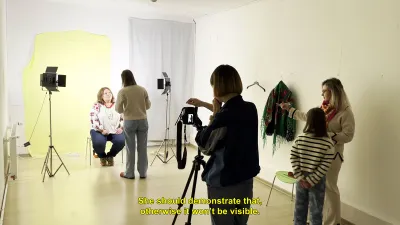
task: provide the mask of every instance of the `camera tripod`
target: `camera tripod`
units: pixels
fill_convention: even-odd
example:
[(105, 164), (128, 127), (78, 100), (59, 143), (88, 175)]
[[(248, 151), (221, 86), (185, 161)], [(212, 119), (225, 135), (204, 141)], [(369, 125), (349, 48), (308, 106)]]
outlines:
[[(188, 179), (182, 195), (181, 199), (184, 199), (189, 186), (194, 174), (194, 179), (192, 187), (191, 198), (194, 199), (195, 197), (196, 188), (198, 173), (201, 167), (199, 166), (203, 166), (203, 170), (204, 169), (206, 162), (202, 159), (204, 158), (201, 154), (199, 149), (198, 148), (198, 153), (193, 161), (193, 165)], [(193, 203), (191, 203), (189, 209), (188, 219), (185, 225), (191, 225), (191, 221), (193, 208)], [(175, 214), (175, 216), (172, 225), (174, 225), (177, 219), (178, 214)], [(178, 204), (178, 211), (183, 206), (182, 202), (181, 204)]]
[[(175, 153), (171, 146), (169, 136), (169, 120), (168, 120), (170, 115), (169, 92), (169, 90), (166, 94), (166, 103), (167, 101), (166, 108), (166, 116), (165, 120), (166, 122), (165, 135), (164, 139), (155, 155), (155, 156), (151, 164), (152, 167), (156, 157), (160, 159), (164, 164), (169, 162), (174, 156), (176, 157)], [(163, 158), (160, 157), (159, 153), (163, 146), (164, 146), (164, 151)], [(169, 149), (172, 150), (173, 156), (171, 156), (168, 160), (168, 155)]]
[[(50, 178), (55, 176), (58, 171), (63, 165), (69, 176), (70, 174), (67, 168), (61, 158), (56, 149), (53, 145), (52, 134), (52, 124), (51, 101), (52, 91), (49, 90), (49, 98), (50, 118), (50, 134), (49, 136), (50, 140), (50, 144), (48, 148), (47, 154), (42, 168), (43, 177), (42, 183), (44, 181), (46, 173), (43, 173), (44, 169), (47, 172)], [(53, 174), (53, 151), (54, 151), (61, 162), (60, 166), (57, 169)], [(50, 163), (50, 168), (48, 165), (49, 161)]]

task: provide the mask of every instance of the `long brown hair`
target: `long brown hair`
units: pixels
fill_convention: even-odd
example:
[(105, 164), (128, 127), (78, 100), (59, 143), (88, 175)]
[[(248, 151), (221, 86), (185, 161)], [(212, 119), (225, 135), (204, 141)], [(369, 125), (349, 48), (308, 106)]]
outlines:
[(326, 120), (325, 112), (320, 108), (311, 108), (307, 113), (307, 119), (305, 127), (303, 131), (305, 133), (309, 133), (314, 134), (315, 137), (328, 137), (327, 131)]
[(137, 84), (134, 77), (133, 73), (129, 70), (124, 70), (121, 74), (121, 78), (123, 87), (132, 86), (130, 85), (135, 85)]
[(109, 90), (112, 95), (112, 97), (111, 102), (114, 103), (115, 103), (115, 99), (113, 94), (110, 88), (106, 87), (102, 87), (98, 92), (97, 97), (97, 102), (104, 105), (105, 103), (105, 101), (103, 99), (104, 92), (105, 90)]

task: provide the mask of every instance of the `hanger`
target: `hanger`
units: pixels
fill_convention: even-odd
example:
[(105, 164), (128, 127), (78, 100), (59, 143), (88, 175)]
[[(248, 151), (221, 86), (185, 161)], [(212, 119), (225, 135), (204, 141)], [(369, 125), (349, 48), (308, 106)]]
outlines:
[(264, 90), (265, 93), (266, 90), (261, 86), (260, 86), (259, 82), (255, 81), (257, 82), (255, 82), (247, 87), (247, 89), (252, 86), (256, 85), (260, 87), (260, 88)]

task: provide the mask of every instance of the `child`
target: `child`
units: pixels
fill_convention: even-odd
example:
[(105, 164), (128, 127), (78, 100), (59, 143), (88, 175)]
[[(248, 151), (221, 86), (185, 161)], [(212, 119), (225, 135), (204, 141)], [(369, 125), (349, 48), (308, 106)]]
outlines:
[(325, 193), (325, 176), (332, 162), (334, 154), (334, 146), (333, 142), (327, 133), (325, 114), (323, 110), (319, 108), (313, 108), (307, 112), (307, 122), (302, 135), (298, 136), (294, 143), (291, 153), (291, 162), (294, 176), (298, 181), (296, 187), (296, 197), (294, 217), (294, 225), (306, 225), (309, 206), (310, 206), (311, 224), (314, 225), (322, 225), (322, 216)]

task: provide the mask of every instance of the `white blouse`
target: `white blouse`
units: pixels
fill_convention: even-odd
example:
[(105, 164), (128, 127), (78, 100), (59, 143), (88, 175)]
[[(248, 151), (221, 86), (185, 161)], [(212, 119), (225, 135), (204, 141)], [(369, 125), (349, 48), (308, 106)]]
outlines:
[(106, 107), (106, 106), (96, 102), (92, 108), (90, 115), (91, 119), (91, 128), (97, 130), (103, 129), (107, 130), (110, 134), (115, 134), (118, 128), (123, 126), (122, 125), (123, 121), (122, 120), (122, 115), (115, 111), (115, 104), (114, 104), (110, 107)]

